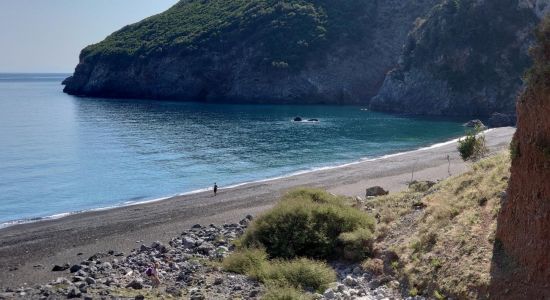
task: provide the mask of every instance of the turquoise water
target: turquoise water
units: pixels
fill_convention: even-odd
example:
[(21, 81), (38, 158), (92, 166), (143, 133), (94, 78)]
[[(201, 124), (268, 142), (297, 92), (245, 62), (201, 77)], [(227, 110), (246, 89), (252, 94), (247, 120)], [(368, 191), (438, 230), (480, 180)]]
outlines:
[[(215, 182), (222, 186), (279, 176), (299, 171), (351, 162), (363, 158), (410, 150), (459, 136), (465, 132), (460, 122), (410, 118), (370, 112), (357, 107), (315, 106), (232, 105), (79, 98), (63, 94), (60, 83), (66, 75), (44, 74), (24, 75), (0, 74), (0, 223), (16, 220), (27, 220), (63, 213), (118, 205), (191, 191), (211, 186)], [(292, 123), (293, 116), (317, 118), (319, 123)]]

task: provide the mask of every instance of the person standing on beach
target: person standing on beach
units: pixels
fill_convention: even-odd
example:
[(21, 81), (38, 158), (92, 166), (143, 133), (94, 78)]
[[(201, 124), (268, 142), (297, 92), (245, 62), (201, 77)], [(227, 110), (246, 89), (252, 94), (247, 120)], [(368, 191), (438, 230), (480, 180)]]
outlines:
[(215, 182), (214, 184), (213, 190), (214, 192), (215, 197), (216, 196), (218, 188), (217, 184)]

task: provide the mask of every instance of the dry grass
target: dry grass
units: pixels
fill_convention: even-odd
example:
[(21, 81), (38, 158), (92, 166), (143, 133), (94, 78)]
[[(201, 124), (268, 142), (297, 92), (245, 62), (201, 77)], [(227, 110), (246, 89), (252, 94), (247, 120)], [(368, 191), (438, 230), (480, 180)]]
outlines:
[(378, 248), (389, 249), (396, 251), (400, 258), (398, 273), (407, 284), (410, 292), (438, 298), (450, 295), (461, 298), (483, 298), (490, 279), (490, 265), (496, 225), (496, 219), (500, 206), (501, 193), (506, 190), (509, 174), (510, 159), (508, 154), (502, 153), (473, 164), (469, 172), (443, 181), (428, 189), (417, 189), (378, 198), (368, 204), (368, 208), (374, 215), (379, 214), (380, 221), (386, 225), (377, 226)]

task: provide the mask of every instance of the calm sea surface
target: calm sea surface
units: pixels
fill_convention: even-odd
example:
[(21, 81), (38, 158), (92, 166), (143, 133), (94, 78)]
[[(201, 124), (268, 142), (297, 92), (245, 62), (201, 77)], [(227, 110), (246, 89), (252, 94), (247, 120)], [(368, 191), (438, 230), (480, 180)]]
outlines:
[[(68, 75), (50, 74), (0, 74), (0, 224), (16, 220), (28, 220), (68, 212), (120, 205), (209, 187), (216, 181), (221, 187), (233, 184), (279, 176), (299, 171), (351, 162), (367, 157), (373, 157), (417, 148), (446, 140), (463, 134), (464, 130), (459, 122), (409, 118), (370, 112), (357, 107), (313, 106), (232, 105), (78, 98), (64, 94), (60, 82)], [(303, 123), (291, 122), (294, 116), (320, 119), (319, 123)]]

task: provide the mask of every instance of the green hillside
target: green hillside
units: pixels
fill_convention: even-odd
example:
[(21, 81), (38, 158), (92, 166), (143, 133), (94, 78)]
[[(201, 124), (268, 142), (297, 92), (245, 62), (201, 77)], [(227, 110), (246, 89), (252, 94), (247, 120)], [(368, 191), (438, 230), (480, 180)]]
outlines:
[(107, 37), (104, 41), (85, 48), (81, 54), (81, 59), (97, 56), (137, 56), (143, 58), (175, 52), (184, 55), (203, 50), (228, 51), (235, 44), (248, 40), (251, 46), (260, 48), (264, 54), (263, 63), (285, 67), (297, 64), (306, 54), (311, 53), (335, 39), (369, 39), (360, 28), (366, 28), (369, 22), (369, 10), (374, 11), (376, 0), (358, 0), (330, 1), (326, 0), (289, 0), (285, 1), (265, 0), (204, 1), (200, 0), (183, 0), (164, 12), (123, 28)]

